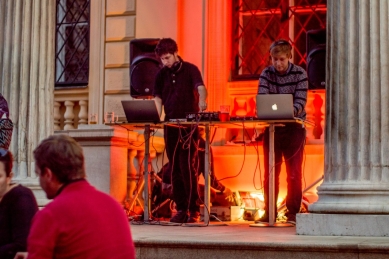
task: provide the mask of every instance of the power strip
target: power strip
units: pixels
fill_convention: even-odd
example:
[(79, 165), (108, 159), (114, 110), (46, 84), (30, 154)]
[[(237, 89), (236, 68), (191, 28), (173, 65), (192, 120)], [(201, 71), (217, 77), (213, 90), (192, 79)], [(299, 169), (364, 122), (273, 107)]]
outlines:
[(169, 119), (169, 122), (187, 122), (187, 119)]

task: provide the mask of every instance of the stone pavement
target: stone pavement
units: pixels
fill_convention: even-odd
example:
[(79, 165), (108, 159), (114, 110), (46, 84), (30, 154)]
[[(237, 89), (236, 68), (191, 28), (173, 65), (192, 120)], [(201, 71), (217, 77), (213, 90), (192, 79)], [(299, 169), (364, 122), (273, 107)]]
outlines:
[(254, 222), (226, 222), (228, 226), (217, 226), (212, 224), (204, 227), (172, 226), (163, 226), (158, 223), (137, 225), (130, 224), (138, 259), (150, 258), (155, 259), (162, 258), (171, 259), (178, 258), (182, 259), (189, 258), (193, 259), (216, 258), (226, 259), (233, 258), (307, 258), (311, 259), (322, 258), (331, 259), (336, 258), (349, 259), (353, 258), (364, 259), (389, 258), (389, 237), (359, 237), (337, 236), (310, 236), (296, 235), (296, 227), (249, 227)]

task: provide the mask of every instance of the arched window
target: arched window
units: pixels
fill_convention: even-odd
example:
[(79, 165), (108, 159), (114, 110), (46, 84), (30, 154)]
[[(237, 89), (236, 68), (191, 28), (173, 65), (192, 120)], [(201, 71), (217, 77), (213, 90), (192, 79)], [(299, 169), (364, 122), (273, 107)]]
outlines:
[(56, 15), (56, 63), (55, 88), (70, 87), (85, 87), (88, 85), (89, 69), (89, 50), (90, 10), (90, 0), (57, 0)]
[(307, 30), (322, 29), (326, 28), (326, 22), (327, 0), (233, 0), (233, 31), (232, 35), (233, 39), (232, 46), (232, 80), (257, 79), (262, 71), (269, 63), (269, 46), (274, 40), (285, 39), (291, 42), (294, 47), (292, 58), (293, 63), (301, 66), (306, 69), (306, 34)]

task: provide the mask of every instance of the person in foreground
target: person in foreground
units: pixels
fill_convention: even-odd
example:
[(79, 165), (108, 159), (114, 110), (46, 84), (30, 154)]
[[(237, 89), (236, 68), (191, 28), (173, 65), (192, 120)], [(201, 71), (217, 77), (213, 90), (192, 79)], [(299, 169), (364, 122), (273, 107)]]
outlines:
[(34, 151), (35, 167), (36, 174), (39, 178), (40, 185), (45, 192), (48, 199), (54, 199), (35, 215), (27, 242), (27, 254), (18, 254), (16, 258), (70, 258), (75, 259), (80, 258), (121, 258), (126, 259), (135, 257), (135, 251), (128, 221), (120, 204), (107, 194), (97, 190), (86, 181), (84, 158), (82, 147), (73, 139), (66, 135), (53, 135), (42, 141)]
[[(175, 41), (170, 38), (165, 38), (160, 40), (155, 49), (155, 53), (161, 60), (164, 67), (160, 70), (156, 76), (155, 85), (153, 95), (159, 111), (161, 115), (163, 104), (165, 112), (165, 121), (172, 119), (185, 119), (187, 113), (197, 113), (206, 109), (206, 100), (207, 92), (203, 82), (201, 74), (198, 68), (194, 65), (183, 60), (178, 54), (178, 47)], [(177, 214), (169, 221), (177, 223), (195, 223), (200, 221), (199, 205), (196, 202), (198, 198), (197, 185), (197, 177), (195, 167), (199, 134), (197, 126), (175, 127), (164, 125), (164, 137), (167, 156), (172, 167), (172, 178), (173, 194), (177, 207)]]
[(11, 181), (13, 174), (12, 170), (13, 164), (13, 156), (11, 152), (5, 149), (0, 149), (0, 258), (5, 259), (13, 258), (18, 251), (26, 251), (27, 247), (27, 240), (32, 218), (38, 210), (37, 202), (31, 190), (19, 184), (13, 183)]
[[(265, 129), (263, 149), (264, 148), (265, 169), (264, 188), (265, 214), (255, 223), (262, 222), (269, 222), (269, 173), (275, 173), (275, 201), (277, 201), (279, 186), (279, 177), (281, 169), (282, 157), (284, 157), (287, 174), (287, 192), (286, 203), (287, 211), (286, 216), (289, 223), (295, 224), (296, 218), (296, 214), (300, 211), (302, 195), (302, 168), (304, 145), (305, 145), (306, 131), (301, 124), (295, 123), (286, 123), (284, 127), (275, 127), (274, 143), (275, 163), (275, 168), (269, 168), (269, 129)], [(271, 66), (266, 67), (262, 72), (260, 76), (258, 94), (293, 94), (294, 117), (304, 120), (307, 118), (305, 108), (307, 97), (308, 84), (306, 71), (302, 68), (290, 62), (292, 47), (288, 41), (284, 40), (279, 40), (271, 43), (270, 50)], [(276, 204), (274, 204), (275, 212), (277, 216)]]

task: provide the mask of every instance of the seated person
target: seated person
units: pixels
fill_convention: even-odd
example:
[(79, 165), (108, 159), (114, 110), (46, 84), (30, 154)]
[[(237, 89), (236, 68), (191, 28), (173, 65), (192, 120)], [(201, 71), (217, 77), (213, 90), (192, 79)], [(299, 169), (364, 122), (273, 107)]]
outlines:
[(37, 202), (31, 190), (19, 184), (13, 183), (11, 181), (13, 175), (12, 171), (13, 159), (11, 152), (5, 149), (0, 149), (0, 258), (4, 259), (13, 258), (18, 251), (26, 251), (27, 247), (27, 239), (29, 232), (32, 218), (38, 210)]

